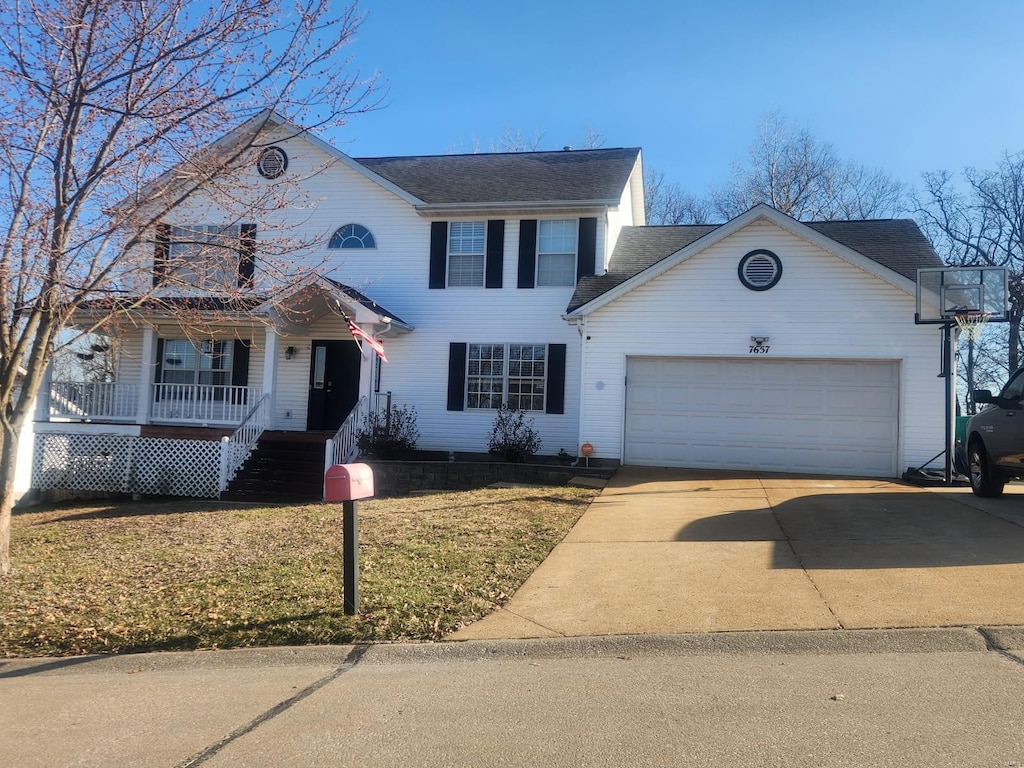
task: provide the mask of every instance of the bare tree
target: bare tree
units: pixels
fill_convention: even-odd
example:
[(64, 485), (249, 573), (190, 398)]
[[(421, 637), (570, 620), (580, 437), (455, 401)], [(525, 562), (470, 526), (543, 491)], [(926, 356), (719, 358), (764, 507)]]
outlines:
[[(332, 13), (327, 0), (243, 0), (213, 4), (171, 0), (156, 3), (109, 0), (11, 0), (0, 9), (0, 83), (5, 97), (0, 102), (0, 222), (5, 236), (0, 248), (0, 572), (10, 572), (10, 530), (17, 442), (55, 350), (68, 341), (60, 331), (77, 311), (89, 306), (91, 322), (83, 334), (104, 327), (121, 312), (153, 295), (140, 245), (153, 238), (154, 223), (200, 185), (232, 204), (242, 199), (225, 179), (258, 139), (220, 144), (216, 153), (205, 150), (217, 135), (263, 110), (273, 110), (306, 127), (338, 126), (352, 113), (373, 107), (374, 79), (360, 80), (343, 54), (361, 20), (354, 5)], [(173, 177), (156, 187), (148, 182), (173, 167)], [(266, 196), (255, 204), (267, 207), (283, 203)]]
[[(1022, 347), (1021, 324), (1024, 319), (1024, 152), (1014, 154), (1005, 153), (994, 170), (965, 169), (962, 175), (963, 192), (952, 174), (945, 171), (924, 174), (924, 190), (917, 204), (917, 217), (947, 263), (954, 266), (983, 265), (1003, 266), (1007, 268), (1009, 293), (1009, 319), (1006, 342), (1000, 351), (1005, 353), (1006, 373), (1015, 370), (1021, 364)], [(969, 381), (968, 387), (973, 388), (974, 381)]]
[(713, 189), (711, 196), (716, 212), (725, 219), (730, 219), (759, 203), (765, 203), (799, 220), (825, 220), (883, 218), (897, 215), (905, 208), (906, 186), (879, 170), (872, 170), (854, 161), (840, 158), (831, 144), (821, 142), (807, 129), (791, 121), (780, 111), (774, 110), (763, 117), (758, 127), (758, 135), (750, 148), (746, 162), (734, 164), (731, 182), (722, 187)]
[(538, 152), (544, 139), (544, 132), (538, 129), (534, 131), (532, 136), (527, 136), (521, 128), (514, 128), (506, 123), (501, 134), (496, 140), (489, 142), (489, 151), (493, 153)]
[(710, 200), (697, 197), (687, 192), (676, 182), (667, 181), (662, 172), (649, 169), (644, 174), (644, 195), (647, 209), (646, 218), (648, 224), (661, 225), (696, 224), (710, 224), (714, 217)]
[(604, 146), (605, 140), (601, 133), (592, 126), (588, 124), (585, 128), (582, 136), (575, 146), (580, 149), (599, 149)]
[(488, 140), (485, 147), (485, 142), (475, 135), (472, 137), (468, 151), (461, 141), (451, 145), (446, 150), (447, 154), (511, 153), (551, 151), (566, 149), (599, 149), (604, 145), (605, 141), (602, 135), (590, 125), (585, 126), (583, 133), (577, 142), (552, 148), (545, 148), (544, 143), (545, 133), (537, 128), (530, 137), (522, 129), (506, 124), (497, 138)]

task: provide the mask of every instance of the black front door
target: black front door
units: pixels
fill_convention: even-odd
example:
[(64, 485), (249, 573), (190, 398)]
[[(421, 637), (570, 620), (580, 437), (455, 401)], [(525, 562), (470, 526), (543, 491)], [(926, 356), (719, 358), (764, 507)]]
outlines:
[(310, 375), (307, 420), (307, 431), (334, 431), (338, 429), (358, 400), (361, 353), (355, 341), (313, 341)]

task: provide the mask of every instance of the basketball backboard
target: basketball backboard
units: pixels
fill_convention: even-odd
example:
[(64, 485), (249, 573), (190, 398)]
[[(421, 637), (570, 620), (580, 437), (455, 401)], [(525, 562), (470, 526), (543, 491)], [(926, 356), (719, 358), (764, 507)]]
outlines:
[(956, 313), (984, 312), (989, 314), (988, 322), (1006, 322), (1008, 318), (1007, 268), (996, 266), (969, 266), (971, 267), (920, 268), (917, 273), (917, 300), (915, 322), (919, 324), (954, 324)]

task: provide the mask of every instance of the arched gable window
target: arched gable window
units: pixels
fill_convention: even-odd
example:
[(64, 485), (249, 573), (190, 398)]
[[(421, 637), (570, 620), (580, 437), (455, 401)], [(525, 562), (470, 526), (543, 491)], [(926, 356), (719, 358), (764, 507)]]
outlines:
[(377, 247), (373, 235), (367, 228), (359, 224), (351, 223), (343, 226), (336, 230), (329, 242), (328, 248), (355, 249), (369, 249)]

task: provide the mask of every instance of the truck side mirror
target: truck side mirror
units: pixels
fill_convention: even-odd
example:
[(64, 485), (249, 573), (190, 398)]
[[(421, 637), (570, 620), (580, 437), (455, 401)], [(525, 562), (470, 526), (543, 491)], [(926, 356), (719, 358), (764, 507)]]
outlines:
[(991, 391), (986, 389), (978, 389), (973, 391), (973, 401), (977, 404), (989, 404), (993, 402), (993, 397)]

